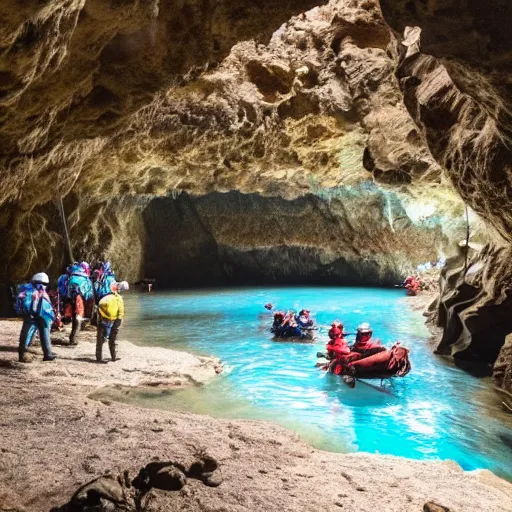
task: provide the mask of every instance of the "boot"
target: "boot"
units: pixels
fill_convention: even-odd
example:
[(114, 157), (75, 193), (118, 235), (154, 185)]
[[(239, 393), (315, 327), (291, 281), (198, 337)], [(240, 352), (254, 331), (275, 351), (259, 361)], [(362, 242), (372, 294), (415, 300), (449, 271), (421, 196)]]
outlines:
[(40, 341), (41, 345), (44, 355), (43, 361), (51, 361), (55, 360), (57, 356), (52, 353), (52, 350), (50, 334), (50, 325), (46, 324), (46, 322), (42, 319), (38, 319), (38, 325)]
[(108, 341), (111, 358), (111, 360), (114, 362), (119, 359), (116, 356), (116, 348), (115, 337), (113, 340), (111, 336)]
[(100, 363), (103, 363), (107, 361), (104, 361), (102, 355), (102, 351), (103, 343), (107, 341), (107, 339), (102, 336), (101, 332), (98, 332), (96, 344), (96, 361)]
[(111, 360), (114, 361), (119, 360), (116, 356), (116, 341), (119, 330), (121, 324), (121, 320), (117, 319), (119, 320), (114, 321), (114, 323), (111, 329), (109, 338), (108, 338), (110, 354), (111, 354)]
[(81, 329), (82, 323), (82, 319), (81, 317), (77, 315), (74, 319), (73, 317), (72, 325), (72, 329), (69, 340), (69, 344), (72, 345), (77, 345), (78, 343), (77, 336)]
[(34, 357), (30, 354), (27, 354), (25, 350), (19, 349), (19, 362), (23, 363), (27, 363), (32, 362), (32, 357)]

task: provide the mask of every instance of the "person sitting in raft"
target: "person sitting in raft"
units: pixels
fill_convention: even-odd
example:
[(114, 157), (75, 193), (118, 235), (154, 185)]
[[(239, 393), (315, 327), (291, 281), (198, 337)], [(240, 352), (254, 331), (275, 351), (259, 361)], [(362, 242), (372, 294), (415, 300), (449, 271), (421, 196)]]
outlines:
[(313, 319), (310, 316), (310, 310), (302, 309), (299, 313), (299, 314), (295, 316), (295, 320), (297, 324), (300, 329), (309, 329), (313, 327), (314, 323)]
[(50, 329), (52, 324), (55, 319), (55, 313), (46, 289), (49, 284), (49, 279), (47, 273), (41, 272), (33, 276), (30, 284), (24, 285), (17, 298), (16, 305), (16, 311), (23, 316), (23, 323), (19, 340), (19, 362), (26, 362), (25, 353), (29, 347), (34, 337), (36, 331), (38, 332), (42, 349), (44, 354), (43, 361), (52, 361), (57, 357), (52, 352), (50, 333)]
[[(296, 335), (297, 324), (295, 323), (294, 316), (295, 316), (294, 311), (289, 311), (285, 316), (281, 325), (280, 332), (281, 337), (292, 337)], [(300, 330), (298, 335), (300, 337)]]
[(294, 338), (298, 338), (302, 337), (302, 331), (293, 317), (288, 321), (288, 323), (286, 328), (285, 337)]
[(97, 340), (96, 347), (96, 360), (100, 363), (105, 362), (102, 357), (102, 351), (103, 343), (108, 341), (111, 359), (114, 363), (118, 359), (116, 353), (116, 341), (119, 330), (121, 326), (124, 315), (124, 302), (121, 296), (118, 292), (124, 290), (129, 290), (129, 284), (124, 281), (119, 283), (114, 283), (111, 287), (111, 292), (107, 294), (99, 301), (98, 306)]
[(350, 353), (350, 350), (346, 341), (344, 337), (343, 328), (343, 323), (336, 321), (332, 323), (330, 330), (327, 332), (330, 339), (326, 347), (328, 358), (333, 360), (341, 355), (346, 355)]
[(356, 352), (351, 351), (344, 337), (343, 328), (343, 324), (337, 321), (333, 323), (329, 332), (330, 341), (326, 344), (327, 358), (329, 361), (324, 369), (331, 369), (340, 362), (345, 365), (362, 357), (361, 354)]
[(413, 276), (411, 280), (405, 287), (407, 291), (407, 295), (414, 296), (418, 294), (420, 286), (420, 283), (418, 279)]
[(273, 322), (271, 329), (270, 329), (273, 334), (280, 335), (278, 334), (282, 326), (285, 316), (284, 312), (280, 311), (278, 311), (274, 313)]
[(412, 296), (417, 295), (418, 292), (420, 287), (420, 282), (419, 280), (416, 276), (412, 275), (407, 277), (404, 281), (401, 286), (405, 288), (407, 293), (407, 295), (411, 295)]
[(352, 351), (357, 352), (366, 356), (370, 355), (386, 350), (386, 348), (382, 345), (380, 340), (372, 340), (373, 331), (372, 330), (369, 323), (363, 323), (357, 328), (357, 332), (355, 342), (352, 347)]

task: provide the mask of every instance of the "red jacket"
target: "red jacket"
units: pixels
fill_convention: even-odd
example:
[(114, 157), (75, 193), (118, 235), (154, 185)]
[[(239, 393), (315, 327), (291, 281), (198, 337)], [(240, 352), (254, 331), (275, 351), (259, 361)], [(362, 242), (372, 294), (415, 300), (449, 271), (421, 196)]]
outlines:
[(328, 342), (326, 346), (326, 350), (330, 353), (331, 356), (337, 356), (349, 354), (350, 350), (347, 343), (344, 338), (341, 336), (335, 338), (329, 342)]

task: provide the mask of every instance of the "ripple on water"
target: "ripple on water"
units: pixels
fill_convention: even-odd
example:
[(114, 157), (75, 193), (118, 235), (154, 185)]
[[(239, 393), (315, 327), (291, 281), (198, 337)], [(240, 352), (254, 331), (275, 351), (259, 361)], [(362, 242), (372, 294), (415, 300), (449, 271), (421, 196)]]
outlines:
[[(123, 334), (134, 341), (218, 356), (228, 364), (229, 371), (214, 383), (202, 388), (194, 388), (171, 393), (109, 392), (110, 396), (154, 407), (173, 407), (230, 418), (251, 418), (275, 421), (298, 432), (308, 441), (317, 447), (334, 451), (358, 450), (392, 454), (421, 459), (454, 459), (466, 469), (488, 468), (505, 477), (512, 478), (512, 447), (505, 441), (512, 438), (510, 420), (500, 410), (489, 380), (471, 376), (432, 353), (422, 315), (410, 308), (401, 291), (393, 290), (350, 288), (249, 288), (142, 294), (128, 294), (126, 298), (127, 320)], [(379, 382), (358, 383), (355, 389), (348, 389), (339, 378), (316, 369), (316, 353), (326, 342), (325, 333), (318, 333), (315, 344), (274, 343), (268, 330), (271, 314), (261, 312), (265, 302), (271, 302), (282, 309), (307, 307), (313, 311), (319, 324), (326, 325), (336, 318), (342, 320), (347, 331), (352, 332), (360, 322), (371, 321), (376, 336), (388, 344), (398, 339), (411, 350), (413, 370), (406, 378), (387, 385), (384, 393), (375, 389)]]

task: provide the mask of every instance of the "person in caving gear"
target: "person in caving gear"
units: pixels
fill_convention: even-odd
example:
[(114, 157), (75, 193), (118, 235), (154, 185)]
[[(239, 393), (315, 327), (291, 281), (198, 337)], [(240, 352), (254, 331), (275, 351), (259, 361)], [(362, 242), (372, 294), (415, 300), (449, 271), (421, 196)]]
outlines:
[(331, 327), (328, 333), (329, 338), (332, 340), (337, 337), (344, 337), (343, 329), (344, 327), (343, 323), (339, 321), (334, 321), (331, 325)]
[(386, 350), (379, 340), (372, 340), (373, 331), (372, 330), (369, 323), (364, 323), (357, 327), (356, 339), (352, 347), (352, 351), (360, 353), (366, 356), (370, 355)]
[(286, 338), (301, 337), (302, 333), (295, 320), (295, 313), (292, 309), (285, 316), (281, 325), (280, 332), (281, 332), (280, 336)]
[(351, 351), (345, 338), (346, 333), (343, 332), (343, 323), (337, 321), (332, 323), (331, 328), (328, 333), (330, 340), (326, 346), (327, 358), (331, 360), (336, 360), (345, 363), (351, 360), (357, 359), (361, 355)]
[(112, 292), (112, 288), (116, 282), (116, 277), (111, 267), (111, 263), (109, 261), (105, 262), (99, 262), (96, 266), (95, 270), (93, 273), (93, 288), (95, 305), (91, 321), (91, 324), (96, 325), (96, 316), (98, 304), (103, 297)]
[(72, 328), (69, 340), (69, 345), (76, 345), (78, 342), (77, 336), (81, 329), (82, 324), (86, 311), (86, 306), (92, 302), (94, 298), (92, 283), (90, 279), (90, 266), (86, 261), (72, 266), (68, 284), (67, 296), (71, 304)]
[(51, 331), (61, 331), (64, 327), (60, 310), (60, 294), (58, 289), (55, 290), (47, 291), (49, 297), (55, 314), (55, 318), (51, 325)]
[(326, 345), (327, 355), (329, 359), (333, 359), (338, 357), (342, 355), (347, 355), (351, 352), (343, 335), (343, 324), (337, 322), (332, 324), (331, 328), (328, 333), (330, 340)]
[(16, 307), (16, 311), (23, 316), (23, 323), (19, 340), (19, 362), (26, 362), (25, 357), (25, 353), (29, 347), (36, 332), (38, 332), (42, 349), (44, 354), (43, 361), (53, 361), (56, 357), (52, 352), (50, 333), (50, 329), (52, 324), (55, 319), (55, 313), (46, 289), (49, 284), (49, 279), (47, 274), (43, 272), (39, 272), (33, 276), (30, 284), (23, 286), (17, 298)]
[(69, 281), (71, 274), (73, 266), (79, 264), (75, 262), (73, 265), (68, 265), (65, 270), (65, 272), (58, 279), (57, 284), (57, 288), (59, 292), (59, 309), (62, 316), (62, 320), (66, 323), (70, 322), (72, 319), (72, 306), (70, 298), (68, 296), (68, 289)]
[(328, 333), (330, 340), (326, 346), (326, 355), (328, 362), (323, 368), (333, 373), (339, 375), (350, 361), (356, 360), (361, 357), (361, 354), (351, 351), (344, 337), (346, 335), (343, 331), (343, 323), (336, 321), (332, 323), (332, 325)]
[(310, 311), (305, 309), (302, 309), (299, 313), (299, 314), (295, 316), (295, 320), (297, 324), (300, 329), (310, 329), (313, 327), (314, 323), (313, 319), (310, 316)]
[(418, 294), (420, 286), (420, 284), (419, 280), (414, 277), (412, 279), (405, 287), (407, 291), (407, 295), (414, 296)]
[(101, 298), (98, 304), (97, 342), (96, 345), (96, 358), (97, 362), (105, 362), (102, 357), (102, 351), (103, 343), (108, 342), (112, 362), (118, 360), (116, 352), (116, 341), (119, 330), (121, 326), (124, 315), (124, 302), (118, 291), (129, 290), (129, 284), (124, 281), (119, 283), (115, 283), (112, 287), (112, 291)]
[(293, 318), (288, 321), (288, 322), (286, 326), (285, 335), (285, 337), (290, 338), (299, 338), (303, 335), (302, 331), (298, 325)]
[(407, 277), (404, 281), (401, 286), (405, 288), (406, 290), (407, 295), (414, 296), (419, 292), (420, 285), (420, 281), (419, 280), (416, 276), (412, 275)]
[(280, 311), (278, 311), (274, 313), (273, 319), (273, 323), (271, 329), (270, 329), (272, 333), (274, 333), (278, 336), (278, 332), (281, 327), (284, 320), (285, 316), (284, 312)]

